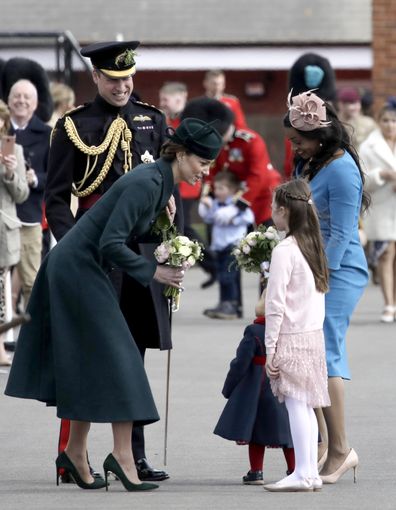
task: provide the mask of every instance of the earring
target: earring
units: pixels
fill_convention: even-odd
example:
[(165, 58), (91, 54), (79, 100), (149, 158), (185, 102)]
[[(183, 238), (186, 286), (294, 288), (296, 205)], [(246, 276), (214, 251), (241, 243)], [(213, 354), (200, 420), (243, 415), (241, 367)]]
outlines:
[(319, 147), (322, 147), (323, 145), (323, 143), (321, 143), (320, 142)]

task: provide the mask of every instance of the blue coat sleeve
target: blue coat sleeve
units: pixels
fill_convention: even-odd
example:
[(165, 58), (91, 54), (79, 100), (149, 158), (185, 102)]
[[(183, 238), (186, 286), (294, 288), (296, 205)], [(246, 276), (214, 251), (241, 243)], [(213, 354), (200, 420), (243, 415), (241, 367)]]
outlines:
[(245, 330), (243, 339), (241, 341), (237, 349), (236, 356), (231, 362), (229, 371), (226, 378), (222, 392), (225, 398), (229, 398), (234, 389), (244, 376), (248, 370), (251, 364), (256, 351), (256, 341), (248, 326)]
[(340, 269), (340, 265), (353, 234), (356, 223), (356, 217), (360, 207), (362, 191), (362, 184), (358, 168), (353, 163), (346, 163), (341, 159), (332, 163), (332, 167), (331, 177), (328, 182), (329, 202), (330, 230), (330, 235), (325, 249), (330, 270), (336, 270)]

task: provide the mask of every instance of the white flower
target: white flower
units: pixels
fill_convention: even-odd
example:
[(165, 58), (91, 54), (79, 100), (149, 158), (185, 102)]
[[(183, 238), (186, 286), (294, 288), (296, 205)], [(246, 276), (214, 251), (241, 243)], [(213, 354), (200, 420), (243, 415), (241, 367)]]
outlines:
[(257, 236), (254, 237), (246, 238), (247, 244), (250, 246), (255, 246), (257, 243)]
[(261, 263), (260, 266), (263, 272), (264, 271), (268, 271), (270, 266), (270, 265), (269, 261), (265, 261)]
[(175, 241), (181, 243), (179, 244), (187, 245), (191, 244), (191, 242), (189, 238), (185, 236), (177, 236), (175, 239)]
[(275, 239), (275, 233), (268, 231), (267, 230), (264, 234), (265, 238), (272, 240)]
[(235, 248), (233, 252), (236, 257), (240, 256), (241, 254), (241, 250), (239, 248)]
[(246, 244), (242, 246), (242, 249), (243, 253), (248, 254), (250, 253), (251, 249), (251, 247), (247, 244)]
[(181, 255), (186, 258), (187, 258), (192, 254), (192, 250), (191, 247), (184, 245), (183, 245), (179, 247), (178, 252)]
[(187, 262), (190, 268), (192, 266), (196, 263), (196, 261), (195, 257), (191, 255), (187, 258)]

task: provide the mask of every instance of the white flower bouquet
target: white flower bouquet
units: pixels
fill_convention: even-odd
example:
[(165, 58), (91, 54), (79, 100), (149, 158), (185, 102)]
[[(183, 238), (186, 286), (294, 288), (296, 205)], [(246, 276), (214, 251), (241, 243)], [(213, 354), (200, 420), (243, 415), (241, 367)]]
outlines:
[[(174, 235), (160, 244), (156, 249), (154, 253), (157, 261), (162, 264), (164, 263), (176, 267), (183, 267), (187, 269), (193, 266), (195, 263), (203, 258), (203, 253), (201, 244), (198, 241), (192, 240), (185, 236), (179, 235)], [(171, 286), (167, 286), (164, 291), (164, 295), (173, 299), (172, 308), (173, 311), (177, 311), (179, 307), (180, 296), (181, 290)]]
[(273, 227), (259, 226), (257, 230), (249, 233), (243, 238), (233, 250), (232, 253), (235, 257), (236, 264), (242, 269), (248, 272), (259, 273), (264, 275), (264, 277), (268, 277), (272, 251), (280, 241), (280, 237), (278, 231)]

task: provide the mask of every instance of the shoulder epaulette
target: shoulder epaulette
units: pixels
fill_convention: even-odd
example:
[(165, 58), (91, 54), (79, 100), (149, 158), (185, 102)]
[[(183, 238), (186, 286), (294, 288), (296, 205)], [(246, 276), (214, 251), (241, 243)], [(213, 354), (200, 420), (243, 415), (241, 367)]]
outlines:
[(62, 118), (66, 116), (72, 115), (77, 112), (79, 112), (86, 108), (91, 104), (89, 103), (84, 103), (84, 104), (76, 106), (69, 110), (65, 112)]
[(133, 101), (134, 104), (136, 104), (147, 107), (154, 110), (162, 115), (163, 115), (163, 113), (159, 108), (155, 106), (145, 102), (139, 101), (135, 100), (137, 101)]
[(237, 138), (243, 139), (244, 141), (249, 142), (254, 138), (255, 138), (255, 136), (254, 134), (242, 129), (235, 131), (235, 135), (233, 135)]

